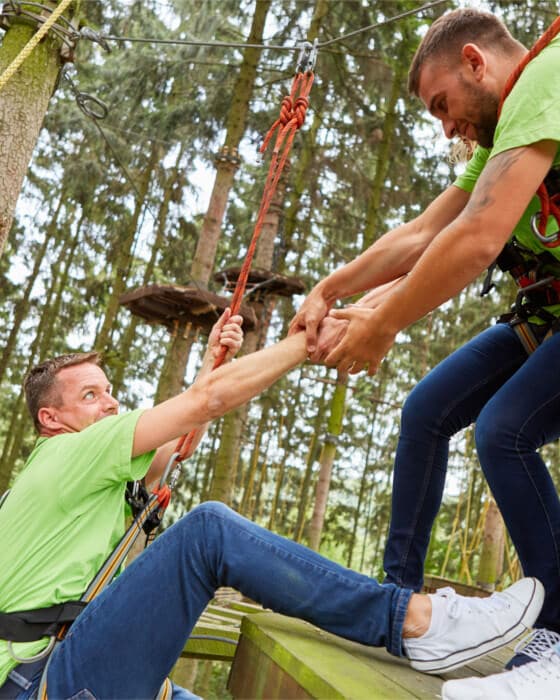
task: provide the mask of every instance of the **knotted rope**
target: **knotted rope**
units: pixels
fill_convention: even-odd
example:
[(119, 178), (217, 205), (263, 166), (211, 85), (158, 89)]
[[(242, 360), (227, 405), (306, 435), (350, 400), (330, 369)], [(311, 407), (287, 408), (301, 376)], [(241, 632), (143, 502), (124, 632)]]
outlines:
[[(314, 71), (296, 72), (293, 80), (290, 95), (284, 97), (281, 104), (280, 115), (270, 128), (260, 149), (260, 154), (265, 152), (275, 132), (277, 132), (275, 143), (259, 209), (250, 244), (237, 281), (230, 306), (232, 315), (238, 313), (244, 294), (252, 262), (263, 224), (286, 164), (296, 133), (304, 123), (309, 101), (308, 97), (314, 80)], [(176, 447), (174, 460), (177, 465), (184, 460), (192, 445), (197, 432), (194, 430), (181, 438)], [(223, 363), (227, 350), (224, 346), (221, 353), (214, 363), (213, 370)]]

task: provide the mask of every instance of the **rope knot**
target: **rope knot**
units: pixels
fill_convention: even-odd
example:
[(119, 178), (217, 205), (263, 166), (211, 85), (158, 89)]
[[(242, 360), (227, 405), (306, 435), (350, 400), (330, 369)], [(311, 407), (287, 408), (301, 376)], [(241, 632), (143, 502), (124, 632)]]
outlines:
[(309, 99), (305, 96), (299, 96), (296, 101), (293, 112), (293, 115), (297, 121), (297, 127), (300, 128), (303, 124), (305, 120), (306, 114), (309, 104)]
[(281, 106), (279, 119), (280, 123), (284, 126), (289, 123), (292, 118), (294, 114), (294, 109), (292, 99), (290, 96), (285, 96), (282, 101)]

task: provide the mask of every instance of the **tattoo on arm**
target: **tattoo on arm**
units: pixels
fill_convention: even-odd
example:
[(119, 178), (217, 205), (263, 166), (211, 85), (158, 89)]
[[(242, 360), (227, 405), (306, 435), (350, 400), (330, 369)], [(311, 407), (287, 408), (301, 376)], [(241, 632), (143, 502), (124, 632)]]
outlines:
[(495, 185), (506, 176), (511, 168), (520, 160), (528, 149), (524, 147), (506, 151), (492, 158), (488, 161), (470, 198), (465, 211), (473, 215), (478, 215), (481, 211), (495, 203)]

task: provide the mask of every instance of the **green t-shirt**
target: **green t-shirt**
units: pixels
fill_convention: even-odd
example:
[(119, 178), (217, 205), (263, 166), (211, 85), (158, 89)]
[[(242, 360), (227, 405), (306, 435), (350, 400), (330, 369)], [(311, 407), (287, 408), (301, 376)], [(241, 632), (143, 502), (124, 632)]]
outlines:
[[(507, 150), (533, 144), (543, 140), (560, 141), (560, 36), (557, 37), (526, 66), (503, 105), (502, 112), (495, 131), (493, 148), (489, 149), (478, 146), (464, 173), (457, 178), (454, 185), (468, 192), (472, 192), (480, 174), (484, 168), (488, 159)], [(530, 222), (531, 216), (540, 210), (539, 198), (535, 195), (511, 234), (526, 248), (538, 253), (547, 251), (560, 260), (560, 248), (546, 248), (531, 231)], [(548, 221), (547, 232), (555, 232), (559, 227), (552, 216)], [(560, 165), (560, 148), (555, 155), (554, 166)], [(560, 315), (560, 305), (548, 308)]]
[[(49, 438), (39, 438), (31, 455), (0, 510), (0, 531), (3, 540), (0, 558), (0, 611), (5, 612), (40, 608), (79, 598), (125, 531), (125, 495), (126, 481), (140, 479), (145, 475), (154, 456), (153, 451), (131, 459), (134, 432), (141, 409), (123, 415), (107, 417), (78, 433), (69, 433)], [(6, 641), (0, 640), (0, 687), (16, 663), (8, 654)], [(30, 657), (46, 646), (45, 640), (13, 646), (17, 656)]]

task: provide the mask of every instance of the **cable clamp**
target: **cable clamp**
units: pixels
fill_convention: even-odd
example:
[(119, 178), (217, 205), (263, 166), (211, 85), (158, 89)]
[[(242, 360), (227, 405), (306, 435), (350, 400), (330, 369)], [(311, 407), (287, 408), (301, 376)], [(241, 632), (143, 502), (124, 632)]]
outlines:
[(92, 42), (100, 45), (107, 53), (111, 53), (111, 49), (104, 35), (103, 35), (87, 26), (84, 26), (80, 29), (79, 34), (80, 38), (86, 39)]

